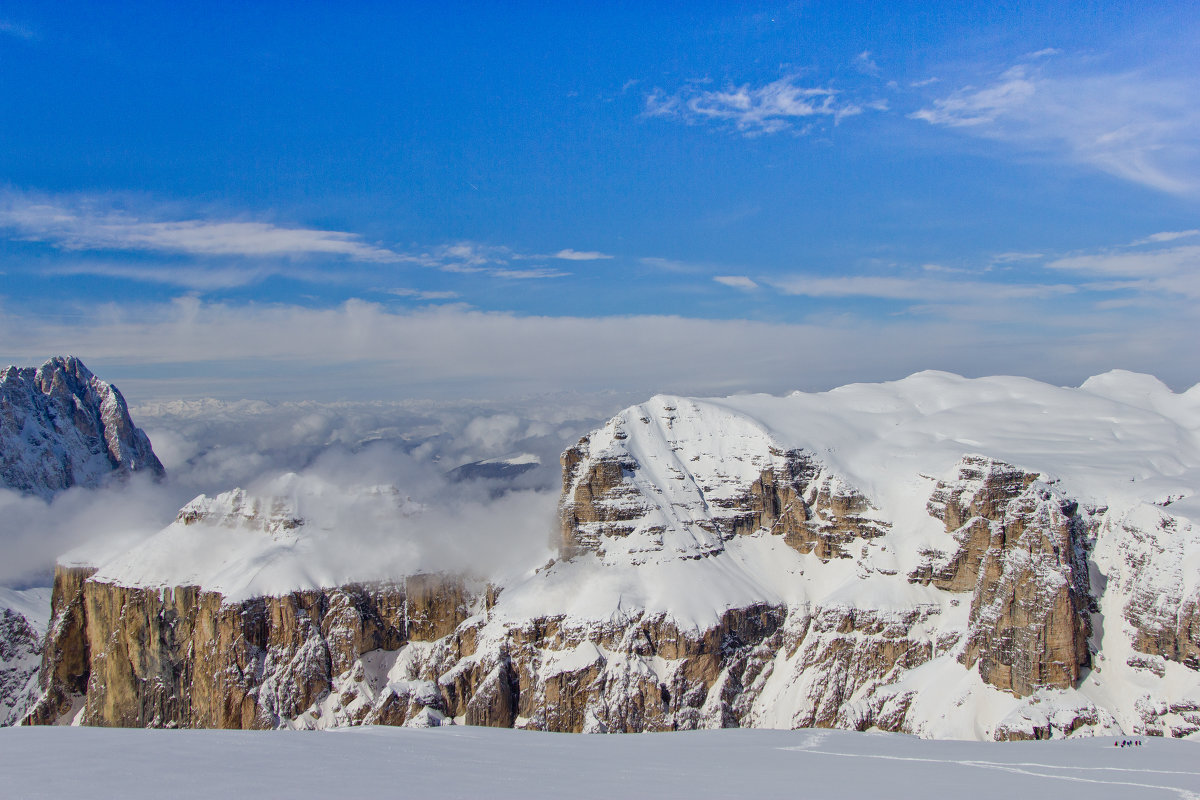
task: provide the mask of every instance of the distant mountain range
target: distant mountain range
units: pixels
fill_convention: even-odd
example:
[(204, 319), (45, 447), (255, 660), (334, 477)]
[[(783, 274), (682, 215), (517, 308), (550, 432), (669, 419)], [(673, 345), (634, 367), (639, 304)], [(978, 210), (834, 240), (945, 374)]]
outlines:
[(853, 385), (823, 393), (701, 399), (659, 396), (627, 409), (565, 451), (556, 551), (516, 573), (448, 572), (414, 541), (401, 567), (355, 542), (354, 530), (426, 514), (397, 487), (365, 487), (352, 497), (332, 497), (284, 480), (275, 494), (253, 497), (239, 490), (191, 502), (159, 535), (95, 563), (59, 563), (38, 701), (26, 718), (34, 723), (245, 728), (474, 724), (561, 731), (629, 731), (724, 727), (827, 727), (903, 731), (934, 738), (1021, 739), (1090, 735), (1200, 736), (1200, 499), (1200, 388), (1176, 394), (1150, 376), (1110, 372), (1073, 389), (1008, 377), (973, 379), (928, 371), (894, 383)]

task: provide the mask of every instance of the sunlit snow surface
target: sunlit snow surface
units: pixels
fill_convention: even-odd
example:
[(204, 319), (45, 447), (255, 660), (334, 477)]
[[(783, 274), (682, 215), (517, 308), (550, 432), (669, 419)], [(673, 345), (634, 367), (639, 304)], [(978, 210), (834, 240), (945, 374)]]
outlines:
[(0, 795), (25, 798), (59, 797), (194, 798), (250, 796), (268, 798), (344, 797), (531, 798), (551, 797), (688, 799), (716, 797), (797, 798), (921, 798), (958, 796), (985, 799), (1085, 796), (1092, 800), (1127, 798), (1200, 798), (1200, 773), (1195, 742), (1143, 738), (1141, 747), (1114, 748), (1114, 739), (998, 744), (924, 741), (907, 736), (828, 731), (776, 731), (732, 730), (591, 736), (455, 726), (424, 730), (362, 728), (325, 732), (158, 731), (66, 728), (0, 729)]

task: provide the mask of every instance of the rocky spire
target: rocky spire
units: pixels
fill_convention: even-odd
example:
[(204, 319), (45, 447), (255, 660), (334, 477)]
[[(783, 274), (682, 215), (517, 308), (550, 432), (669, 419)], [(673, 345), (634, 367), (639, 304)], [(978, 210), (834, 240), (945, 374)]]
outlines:
[(10, 366), (0, 371), (0, 485), (47, 498), (74, 485), (96, 486), (116, 475), (144, 470), (161, 477), (165, 472), (145, 433), (133, 424), (124, 398), (116, 387), (95, 377), (78, 358), (59, 356), (36, 368)]

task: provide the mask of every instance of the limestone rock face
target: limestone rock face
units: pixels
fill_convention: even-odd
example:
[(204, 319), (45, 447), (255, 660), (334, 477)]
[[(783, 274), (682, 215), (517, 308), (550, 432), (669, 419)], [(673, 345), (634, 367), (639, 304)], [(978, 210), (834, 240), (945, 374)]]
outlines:
[(564, 496), (560, 516), (560, 555), (565, 559), (589, 551), (601, 554), (635, 554), (634, 562), (660, 561), (678, 554), (697, 558), (720, 554), (729, 537), (765, 529), (801, 553), (814, 553), (823, 560), (846, 556), (853, 540), (881, 537), (890, 526), (860, 491), (823, 466), (810, 452), (780, 449), (767, 433), (748, 421), (727, 417), (721, 420), (732, 428), (721, 442), (712, 441), (715, 431), (703, 430), (704, 414), (694, 402), (680, 398), (660, 398), (627, 411), (562, 454)]
[(42, 646), (47, 624), (50, 594), (45, 589), (17, 590), (0, 588), (0, 726), (11, 725), (18, 721), (38, 698), (37, 681), (41, 662)]
[(1087, 525), (1078, 514), (1078, 504), (1063, 497), (1034, 475), (993, 459), (974, 456), (963, 459), (956, 480), (939, 482), (928, 504), (930, 514), (942, 520), (958, 546), (948, 558), (942, 558), (917, 577), (949, 591), (972, 591), (969, 631), (961, 660), (968, 667), (977, 666), (984, 681), (1023, 698), (1043, 687), (1066, 689), (1076, 686), (1081, 670), (1089, 665), (1090, 614), (1095, 604), (1089, 593), (1086, 560)]
[(95, 571), (94, 567), (75, 567), (58, 565), (56, 569), (51, 601), (51, 616), (44, 643), (39, 677), (40, 697), (26, 715), (25, 722), (32, 724), (52, 724), (64, 718), (72, 719), (86, 692), (90, 665), (90, 642), (87, 634), (84, 594), (84, 584)]
[(95, 377), (76, 357), (55, 357), (37, 369), (10, 366), (0, 372), (0, 484), (18, 491), (46, 497), (75, 485), (96, 486), (115, 474), (145, 471), (160, 477), (164, 470), (144, 432), (132, 423), (123, 395), (115, 387)]
[[(352, 585), (228, 603), (220, 594), (186, 586), (165, 590), (123, 587), (89, 579), (87, 571), (60, 567), (56, 573), (54, 619), (47, 640), (42, 672), (43, 697), (25, 719), (29, 724), (53, 724), (69, 713), (79, 713), (82, 724), (133, 727), (274, 728), (289, 722), (328, 694), (334, 677), (352, 669), (365, 652), (399, 649), (410, 641), (425, 641), (433, 629), (425, 618), (408, 619), (405, 585)], [(423, 574), (413, 579), (418, 607), (444, 609), (448, 616), (438, 616), (436, 624), (453, 630), (466, 615), (459, 603), (466, 595), (458, 579)], [(451, 606), (430, 604), (429, 597), (455, 598)]]

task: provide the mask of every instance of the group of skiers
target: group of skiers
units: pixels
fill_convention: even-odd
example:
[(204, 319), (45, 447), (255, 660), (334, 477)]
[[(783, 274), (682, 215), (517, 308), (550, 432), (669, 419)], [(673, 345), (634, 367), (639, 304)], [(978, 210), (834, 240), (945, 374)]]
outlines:
[(1122, 740), (1114, 742), (1114, 746), (1124, 747), (1131, 746), (1141, 746), (1142, 743), (1140, 739), (1138, 740)]

